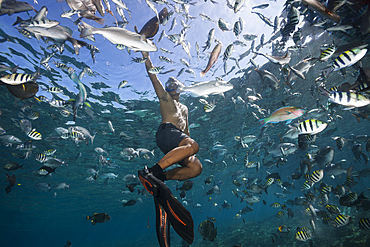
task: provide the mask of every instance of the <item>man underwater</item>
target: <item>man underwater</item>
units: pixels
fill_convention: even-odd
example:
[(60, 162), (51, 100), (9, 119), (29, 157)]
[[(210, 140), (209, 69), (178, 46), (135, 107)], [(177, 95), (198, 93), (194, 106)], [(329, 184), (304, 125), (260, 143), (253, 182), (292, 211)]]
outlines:
[[(199, 150), (199, 146), (194, 140), (190, 138), (188, 124), (188, 111), (187, 107), (179, 102), (179, 94), (176, 89), (184, 85), (175, 78), (170, 77), (164, 87), (155, 74), (152, 74), (148, 72), (153, 66), (148, 53), (142, 52), (144, 58), (147, 58), (145, 65), (147, 71), (160, 103), (160, 109), (162, 121), (158, 128), (156, 135), (156, 143), (165, 155), (160, 161), (150, 168), (145, 167), (145, 169), (138, 172), (140, 180), (144, 186), (154, 197), (157, 220), (156, 224), (158, 240), (161, 246), (169, 246), (169, 226), (167, 218), (172, 225), (175, 231), (187, 242), (191, 244), (194, 238), (194, 226), (192, 218), (190, 214), (179, 201), (175, 198), (170, 190), (163, 182), (166, 180), (184, 180), (196, 177), (202, 173), (202, 164), (195, 155)], [(163, 170), (177, 163), (182, 166), (165, 172)]]

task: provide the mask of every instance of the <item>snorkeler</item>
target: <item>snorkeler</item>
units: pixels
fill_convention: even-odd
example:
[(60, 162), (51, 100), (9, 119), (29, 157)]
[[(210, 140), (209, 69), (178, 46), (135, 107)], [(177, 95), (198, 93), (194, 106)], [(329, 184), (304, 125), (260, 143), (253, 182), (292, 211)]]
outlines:
[[(168, 187), (164, 183), (165, 180), (184, 180), (196, 177), (202, 172), (202, 166), (199, 160), (195, 155), (199, 150), (198, 144), (189, 136), (188, 119), (188, 111), (187, 107), (179, 102), (179, 93), (176, 91), (182, 83), (173, 77), (169, 78), (164, 87), (155, 74), (152, 74), (148, 72), (153, 66), (148, 53), (142, 52), (144, 58), (147, 58), (145, 65), (147, 71), (160, 103), (160, 108), (162, 120), (156, 134), (156, 143), (165, 155), (160, 161), (150, 168), (145, 167), (145, 169), (138, 172), (140, 180), (144, 186), (154, 197), (157, 219), (157, 235), (160, 246), (169, 246), (169, 226), (167, 219), (172, 225), (175, 231), (187, 242), (191, 244), (194, 238), (194, 226), (192, 218), (190, 214), (185, 208), (173, 195)], [(165, 172), (163, 170), (177, 163), (182, 166)]]

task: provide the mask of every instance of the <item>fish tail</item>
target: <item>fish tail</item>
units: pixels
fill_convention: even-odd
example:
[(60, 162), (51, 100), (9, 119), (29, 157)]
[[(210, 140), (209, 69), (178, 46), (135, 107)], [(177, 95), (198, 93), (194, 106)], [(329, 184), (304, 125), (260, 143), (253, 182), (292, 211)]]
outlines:
[(12, 73), (16, 73), (17, 69), (19, 68), (19, 64), (11, 69)]
[(329, 97), (329, 94), (330, 92), (322, 87), (319, 87), (319, 90), (323, 93), (320, 93), (324, 96)]
[(95, 28), (92, 26), (86, 23), (81, 21), (83, 24), (82, 29), (80, 34), (80, 38), (83, 38), (90, 35), (93, 35), (93, 32)]
[(92, 145), (94, 140), (94, 139), (96, 135), (95, 135), (90, 138), (91, 142)]
[(15, 22), (14, 22), (12, 26), (14, 26), (18, 24), (23, 22), (23, 19), (18, 16), (17, 17), (17, 18)]
[(265, 126), (267, 123), (269, 119), (267, 118), (263, 118), (265, 119), (260, 119), (259, 121), (261, 125), (261, 127)]
[(72, 44), (74, 48), (74, 50), (77, 56), (79, 53), (79, 49), (82, 47), (87, 45), (87, 43), (86, 42), (77, 40), (71, 37), (70, 37), (66, 40), (69, 40)]
[(90, 216), (86, 216), (86, 220), (89, 220), (91, 217)]

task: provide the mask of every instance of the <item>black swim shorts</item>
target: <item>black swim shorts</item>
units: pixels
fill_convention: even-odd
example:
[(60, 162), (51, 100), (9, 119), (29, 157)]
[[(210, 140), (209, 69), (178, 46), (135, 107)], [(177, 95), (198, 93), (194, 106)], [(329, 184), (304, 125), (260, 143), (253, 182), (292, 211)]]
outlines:
[(156, 136), (156, 140), (157, 146), (161, 149), (164, 154), (166, 154), (173, 149), (179, 146), (179, 145), (181, 141), (189, 136), (184, 133), (173, 124), (168, 122), (160, 124), (160, 125), (157, 130)]

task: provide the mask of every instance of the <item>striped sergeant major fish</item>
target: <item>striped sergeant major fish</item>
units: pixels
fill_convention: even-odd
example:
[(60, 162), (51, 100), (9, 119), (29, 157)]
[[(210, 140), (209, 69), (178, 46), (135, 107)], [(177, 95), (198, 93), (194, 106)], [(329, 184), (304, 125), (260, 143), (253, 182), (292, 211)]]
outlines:
[(312, 237), (311, 233), (309, 232), (304, 231), (302, 230), (303, 231), (298, 231), (295, 236), (295, 240), (296, 239), (300, 241), (304, 241), (304, 242), (311, 239)]
[(350, 216), (346, 215), (339, 214), (334, 220), (334, 224), (337, 228), (338, 227), (344, 226), (350, 223), (352, 219)]
[(6, 84), (13, 85), (17, 85), (22, 84), (28, 82), (37, 80), (39, 77), (39, 76), (37, 72), (33, 74), (31, 74), (15, 73), (7, 75), (4, 76), (0, 78), (0, 81)]
[(362, 107), (370, 104), (370, 99), (358, 93), (346, 92), (329, 91), (321, 87), (318, 88), (322, 91), (322, 95), (327, 96), (331, 102), (350, 107), (345, 109), (350, 109), (358, 107)]
[(298, 128), (299, 134), (315, 134), (319, 133), (324, 130), (327, 126), (328, 124), (320, 120), (312, 119), (308, 119), (310, 120), (306, 120), (300, 123), (299, 124), (297, 128)]
[(332, 72), (335, 71), (351, 66), (356, 63), (360, 60), (366, 55), (367, 51), (367, 49), (362, 46), (345, 51), (342, 53), (332, 62), (330, 67), (323, 70), (326, 74), (327, 71), (326, 77), (327, 76)]
[(34, 130), (31, 130), (26, 133), (28, 137), (29, 137), (34, 140), (40, 140), (42, 139), (42, 135), (38, 132), (37, 133), (36, 129), (32, 129)]
[(364, 218), (359, 220), (359, 225), (360, 229), (366, 230), (370, 230), (370, 219), (368, 218)]
[(310, 179), (313, 183), (317, 183), (323, 178), (324, 174), (324, 173), (323, 169), (319, 170), (315, 170), (310, 177)]

